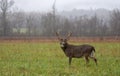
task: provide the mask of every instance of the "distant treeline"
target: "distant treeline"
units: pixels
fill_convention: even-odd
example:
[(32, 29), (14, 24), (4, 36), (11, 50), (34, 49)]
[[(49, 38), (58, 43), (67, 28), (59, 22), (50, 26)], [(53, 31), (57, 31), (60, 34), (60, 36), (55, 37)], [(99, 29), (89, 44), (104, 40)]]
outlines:
[[(0, 16), (0, 37), (51, 37), (55, 36), (55, 32), (57, 31), (61, 33), (61, 35), (65, 36), (68, 32), (72, 32), (72, 36), (79, 37), (99, 37), (110, 36), (114, 36), (119, 37), (120, 35), (120, 10), (113, 10), (108, 20), (105, 20), (100, 18), (99, 19), (97, 15), (92, 16), (92, 17), (85, 16), (73, 17), (75, 18), (68, 17), (64, 17), (55, 13), (51, 12), (45, 13), (31, 12), (15, 11), (8, 11), (9, 7), (3, 6), (5, 5), (0, 4), (1, 7), (0, 8), (1, 9)], [(5, 0), (1, 0), (3, 1)], [(11, 5), (12, 7), (12, 4)]]

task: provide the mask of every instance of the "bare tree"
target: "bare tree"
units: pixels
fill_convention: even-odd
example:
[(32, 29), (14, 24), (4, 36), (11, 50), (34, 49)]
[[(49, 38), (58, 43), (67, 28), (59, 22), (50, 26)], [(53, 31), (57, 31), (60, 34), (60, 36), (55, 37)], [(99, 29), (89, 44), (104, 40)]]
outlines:
[(54, 0), (53, 7), (52, 5), (53, 13), (52, 13), (53, 15), (52, 18), (53, 16), (52, 20), (53, 30), (52, 31), (53, 35), (56, 29), (57, 29), (56, 20), (56, 0)]
[(0, 6), (2, 17), (1, 24), (2, 22), (3, 30), (3, 35), (6, 36), (8, 35), (9, 31), (10, 30), (8, 25), (7, 22), (7, 14), (9, 10), (12, 6), (14, 3), (14, 1), (10, 0), (11, 1), (7, 0), (0, 0)]
[(25, 13), (23, 12), (14, 12), (11, 17), (11, 23), (10, 21), (12, 29), (16, 30), (16, 33), (14, 30), (13, 33), (17, 34), (17, 36), (21, 34), (21, 30), (24, 26), (25, 28)]
[(118, 36), (120, 36), (120, 11), (118, 10), (114, 10), (111, 15), (110, 23), (111, 29), (111, 33), (112, 31), (113, 35), (117, 37)]

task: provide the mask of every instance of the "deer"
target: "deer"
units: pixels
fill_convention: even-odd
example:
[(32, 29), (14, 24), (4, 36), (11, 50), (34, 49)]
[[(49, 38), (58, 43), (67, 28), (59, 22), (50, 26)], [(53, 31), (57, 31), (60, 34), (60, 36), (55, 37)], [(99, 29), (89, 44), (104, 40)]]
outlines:
[(60, 43), (60, 46), (63, 51), (68, 58), (69, 58), (69, 65), (71, 65), (72, 59), (73, 58), (83, 58), (84, 57), (86, 61), (86, 64), (90, 63), (89, 62), (89, 57), (90, 59), (91, 57), (92, 61), (93, 59), (96, 64), (97, 66), (97, 60), (94, 55), (95, 51), (95, 48), (91, 45), (87, 44), (79, 45), (73, 45), (68, 43), (68, 41), (72, 33), (70, 31), (68, 35), (66, 35), (68, 36), (64, 38), (60, 37), (59, 33), (57, 32), (56, 31), (56, 35)]

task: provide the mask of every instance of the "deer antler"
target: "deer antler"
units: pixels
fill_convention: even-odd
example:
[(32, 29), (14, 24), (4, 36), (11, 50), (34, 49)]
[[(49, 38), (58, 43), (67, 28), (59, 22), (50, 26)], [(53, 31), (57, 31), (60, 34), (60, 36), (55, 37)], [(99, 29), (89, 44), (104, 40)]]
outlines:
[(69, 32), (67, 38), (68, 40), (72, 34), (73, 33)]
[(58, 40), (60, 40), (59, 34), (60, 33), (56, 32), (56, 36), (58, 37)]

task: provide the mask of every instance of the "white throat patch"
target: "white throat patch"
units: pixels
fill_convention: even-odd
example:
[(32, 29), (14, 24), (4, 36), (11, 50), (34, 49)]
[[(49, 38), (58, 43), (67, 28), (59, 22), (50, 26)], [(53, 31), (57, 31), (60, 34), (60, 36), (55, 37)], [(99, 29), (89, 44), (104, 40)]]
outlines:
[(59, 45), (62, 47), (64, 47), (64, 45), (62, 44)]

